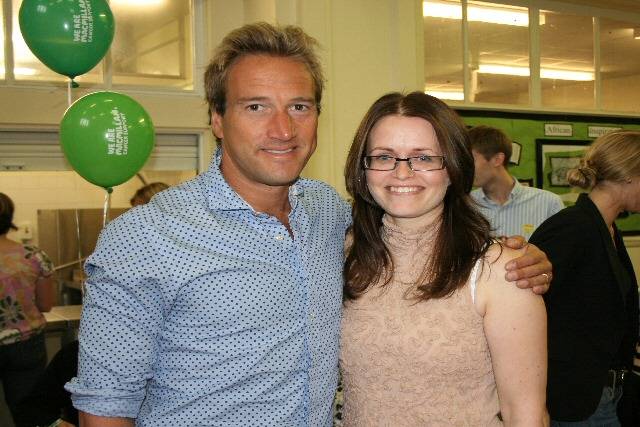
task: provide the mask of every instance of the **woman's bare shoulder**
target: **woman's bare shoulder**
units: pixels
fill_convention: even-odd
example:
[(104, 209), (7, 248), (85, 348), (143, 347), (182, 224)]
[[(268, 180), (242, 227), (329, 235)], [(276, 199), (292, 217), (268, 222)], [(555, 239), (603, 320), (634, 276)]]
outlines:
[(506, 273), (505, 268), (506, 264), (512, 260), (524, 255), (526, 249), (512, 249), (496, 241), (489, 246), (484, 256), (483, 269), (483, 277), (486, 270), (495, 270), (499, 272)]

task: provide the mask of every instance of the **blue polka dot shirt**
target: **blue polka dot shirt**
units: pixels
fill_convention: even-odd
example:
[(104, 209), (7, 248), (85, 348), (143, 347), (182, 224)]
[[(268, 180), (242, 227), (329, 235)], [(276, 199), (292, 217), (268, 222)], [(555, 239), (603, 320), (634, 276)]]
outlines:
[(330, 426), (332, 422), (331, 405), (336, 388), (339, 327), (342, 297), (343, 240), (350, 221), (350, 208), (329, 185), (300, 178), (290, 189), (292, 240), (286, 228), (275, 218), (255, 211), (229, 187), (219, 171), (221, 153), (219, 149), (209, 170), (189, 182), (157, 194), (149, 204), (131, 210), (110, 223), (101, 234), (96, 250), (85, 264), (88, 276), (80, 329), (79, 374), (67, 384), (76, 408), (96, 415), (136, 418), (136, 425), (295, 426)]

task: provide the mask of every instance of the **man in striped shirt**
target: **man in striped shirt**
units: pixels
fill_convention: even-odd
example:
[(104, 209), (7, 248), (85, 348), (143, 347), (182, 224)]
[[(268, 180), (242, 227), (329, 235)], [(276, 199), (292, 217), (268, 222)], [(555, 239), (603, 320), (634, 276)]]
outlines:
[(497, 236), (521, 235), (528, 239), (536, 228), (549, 217), (564, 208), (564, 204), (558, 195), (548, 191), (522, 185), (508, 172), (508, 165), (512, 151), (512, 142), (505, 133), (498, 129), (486, 126), (477, 126), (469, 130), (471, 145), (475, 163), (474, 186), (479, 187), (470, 194), (478, 204), (480, 210), (490, 222)]

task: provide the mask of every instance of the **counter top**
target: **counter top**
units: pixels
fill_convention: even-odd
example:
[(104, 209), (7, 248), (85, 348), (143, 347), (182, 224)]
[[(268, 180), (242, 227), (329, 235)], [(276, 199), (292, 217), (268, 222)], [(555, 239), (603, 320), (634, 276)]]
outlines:
[(44, 316), (47, 322), (47, 329), (74, 328), (78, 328), (82, 306), (83, 305), (69, 305), (65, 306), (56, 306), (52, 307), (51, 311), (43, 313)]

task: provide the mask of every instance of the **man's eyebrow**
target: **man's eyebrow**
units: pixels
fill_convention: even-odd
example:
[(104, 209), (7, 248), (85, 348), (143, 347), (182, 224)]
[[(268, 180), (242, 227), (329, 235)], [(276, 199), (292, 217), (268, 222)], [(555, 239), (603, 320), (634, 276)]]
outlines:
[(269, 101), (269, 98), (265, 96), (255, 96), (253, 97), (244, 97), (238, 98), (236, 102), (239, 103), (259, 102)]
[(290, 100), (293, 102), (304, 102), (315, 103), (315, 98), (313, 97), (295, 97)]

